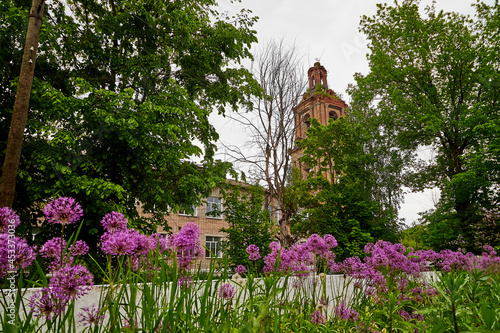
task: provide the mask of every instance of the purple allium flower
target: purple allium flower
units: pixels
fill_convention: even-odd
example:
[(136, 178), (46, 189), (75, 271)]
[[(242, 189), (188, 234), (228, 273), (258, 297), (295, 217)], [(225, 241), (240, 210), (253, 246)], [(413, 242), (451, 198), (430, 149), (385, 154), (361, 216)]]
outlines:
[(191, 249), (194, 245), (199, 243), (199, 236), (201, 235), (201, 231), (200, 227), (196, 224), (191, 222), (187, 222), (181, 229), (178, 234), (174, 235), (173, 243), (172, 245), (178, 248), (185, 249)]
[(159, 253), (164, 253), (170, 250), (171, 249), (168, 243), (168, 242), (167, 238), (157, 233), (153, 234), (149, 237), (149, 249), (153, 251), (157, 251), (157, 249)]
[(130, 255), (134, 254), (137, 246), (135, 238), (138, 234), (137, 230), (128, 229), (126, 230), (122, 230), (111, 233), (106, 232), (101, 238), (101, 249), (105, 254), (114, 255)]
[(61, 247), (64, 249), (66, 246), (66, 242), (65, 240), (60, 238), (61, 237), (54, 237), (46, 242), (42, 247), (40, 251), (41, 255), (46, 258), (50, 258), (59, 257), (61, 256)]
[(100, 314), (101, 308), (96, 306), (94, 303), (91, 307), (82, 308), (82, 312), (79, 313), (80, 320), (79, 321), (84, 327), (89, 326), (89, 327), (93, 325), (96, 326), (101, 325), (104, 320), (105, 316), (104, 313)]
[(54, 295), (49, 288), (45, 288), (40, 291), (34, 293), (30, 299), (30, 304), (31, 312), (36, 316), (44, 316), (47, 320), (51, 320), (63, 312), (67, 304), (67, 300), (59, 298)]
[(309, 251), (310, 251), (316, 254), (320, 254), (323, 253), (328, 250), (328, 246), (325, 240), (320, 236), (316, 234), (312, 234), (308, 239), (306, 243), (308, 247)]
[(281, 246), (279, 242), (275, 241), (274, 241), (270, 243), (269, 246), (272, 251), (276, 251), (276, 252), (280, 250)]
[(483, 248), (486, 252), (490, 252), (494, 251), (493, 247), (487, 244), (483, 246)]
[(398, 284), (397, 289), (401, 291), (405, 291), (407, 287), (408, 283), (408, 279), (404, 278), (401, 278), (398, 282)]
[(136, 319), (134, 318), (127, 318), (129, 319), (124, 319), (123, 322), (122, 328), (123, 328), (130, 329), (126, 331), (135, 331), (137, 328), (138, 324)]
[(122, 213), (113, 211), (104, 216), (101, 222), (102, 225), (106, 231), (112, 233), (112, 232), (126, 230), (128, 225), (128, 221)]
[(15, 262), (17, 267), (21, 267), (25, 269), (30, 266), (36, 257), (37, 253), (36, 252), (36, 247), (32, 247), (28, 244), (26, 240), (22, 238), (16, 237), (15, 243), (16, 247), (16, 258)]
[(313, 312), (312, 312), (310, 316), (310, 319), (313, 324), (319, 325), (324, 324), (326, 323), (326, 319), (325, 317), (320, 310), (318, 310)]
[(146, 256), (150, 249), (149, 237), (143, 234), (141, 234), (137, 233), (134, 239), (136, 244), (135, 253), (137, 255), (141, 255)]
[(179, 287), (189, 288), (192, 284), (193, 283), (193, 279), (192, 276), (188, 275), (183, 275), (178, 278), (177, 283)]
[(249, 259), (252, 261), (256, 261), (256, 260), (260, 259), (259, 249), (260, 248), (253, 244), (250, 244), (246, 249), (247, 254), (249, 255)]
[(0, 233), (0, 279), (7, 275), (7, 272), (15, 269), (15, 267), (12, 262), (7, 261), (9, 257), (8, 254), (8, 241), (9, 235), (5, 233), (5, 234)]
[(243, 274), (247, 272), (247, 268), (246, 270), (245, 266), (241, 265), (238, 265), (235, 270), (235, 272), (239, 274)]
[(401, 309), (399, 312), (399, 314), (404, 320), (410, 322), (412, 318), (410, 314), (407, 312)]
[(420, 287), (416, 287), (414, 288), (409, 290), (409, 292), (411, 292), (416, 295), (419, 294), (423, 294), (424, 292), (422, 288)]
[(84, 295), (89, 291), (90, 291), (93, 285), (93, 276), (85, 266), (79, 265), (72, 266), (66, 266), (54, 272), (54, 276), (50, 279), (49, 286), (54, 293), (60, 298), (70, 300), (75, 300)]
[(83, 215), (83, 211), (81, 206), (73, 198), (69, 197), (61, 197), (47, 204), (44, 210), (44, 215), (48, 221), (54, 224), (62, 224), (62, 225), (75, 223), (79, 221)]
[(10, 229), (14, 229), (20, 224), (20, 220), (19, 216), (15, 213), (15, 211), (8, 207), (2, 207), (4, 208), (0, 208), (0, 233), (7, 233)]
[[(31, 265), (36, 256), (36, 247), (29, 246), (25, 239), (5, 233), (0, 233), (0, 279), (4, 277), (8, 274), (8, 271), (14, 271), (20, 268), (25, 269)], [(12, 253), (13, 249), (15, 252), (14, 260), (9, 260)], [(11, 248), (13, 244), (15, 248)]]
[(199, 239), (201, 232), (201, 228), (196, 224), (191, 222), (187, 222), (181, 229), (178, 234), (174, 235), (171, 242), (172, 246), (177, 249), (177, 255), (178, 267), (183, 270), (189, 269), (192, 263), (196, 258), (200, 257), (203, 253)]
[(428, 288), (426, 291), (426, 295), (430, 297), (433, 297), (439, 295), (439, 291), (438, 293), (437, 289), (433, 288)]
[(338, 244), (336, 240), (332, 235), (328, 234), (326, 234), (323, 238), (324, 240), (330, 248), (331, 249), (336, 248)]
[(71, 254), (74, 256), (84, 255), (87, 254), (89, 250), (89, 246), (84, 241), (80, 240), (79, 240), (75, 242), (71, 249)]
[(294, 263), (292, 266), (292, 270), (294, 273), (294, 275), (298, 277), (303, 279), (310, 275), (310, 269), (307, 265), (303, 264)]
[(355, 310), (351, 308), (347, 307), (347, 306), (344, 302), (340, 302), (335, 308), (334, 310), (336, 317), (337, 317), (343, 320), (348, 320), (354, 322), (358, 320), (359, 316), (358, 312)]
[[(55, 269), (59, 267), (63, 266), (62, 260), (64, 257), (65, 264), (69, 264), (73, 261), (73, 257), (69, 256), (70, 257), (65, 257), (65, 253), (61, 253), (66, 247), (67, 242), (59, 237), (55, 237), (47, 241), (41, 248), (40, 253), (43, 257), (48, 258), (52, 258), (51, 269)], [(61, 255), (63, 256), (61, 259)]]
[(233, 298), (235, 294), (235, 291), (233, 286), (229, 284), (223, 284), (218, 290), (218, 294), (220, 298), (222, 298), (228, 300)]
[(370, 253), (372, 252), (374, 248), (374, 244), (372, 243), (367, 243), (364, 248), (364, 252), (366, 253)]

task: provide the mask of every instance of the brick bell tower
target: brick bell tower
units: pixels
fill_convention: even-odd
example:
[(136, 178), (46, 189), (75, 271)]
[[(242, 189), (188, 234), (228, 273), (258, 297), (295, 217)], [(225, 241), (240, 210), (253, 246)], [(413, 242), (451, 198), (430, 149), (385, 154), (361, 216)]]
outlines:
[[(306, 133), (310, 123), (311, 118), (315, 118), (323, 125), (327, 125), (330, 119), (334, 120), (346, 115), (347, 104), (342, 99), (338, 98), (333, 90), (328, 88), (327, 77), (327, 71), (318, 61), (308, 71), (309, 89), (304, 93), (302, 101), (294, 108), (295, 132), (295, 141), (299, 141), (306, 137)], [(307, 163), (299, 161), (303, 154), (302, 149), (295, 147), (290, 151), (293, 167), (301, 170), (302, 179), (306, 179), (310, 169)]]

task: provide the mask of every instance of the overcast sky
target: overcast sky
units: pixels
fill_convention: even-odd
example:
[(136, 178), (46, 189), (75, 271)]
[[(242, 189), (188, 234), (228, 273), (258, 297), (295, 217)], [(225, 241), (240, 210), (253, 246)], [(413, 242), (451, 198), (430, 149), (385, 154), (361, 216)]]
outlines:
[[(365, 38), (358, 30), (361, 15), (373, 16), (376, 12), (376, 4), (382, 2), (372, 0), (244, 0), (240, 3), (233, 4), (228, 0), (219, 0), (220, 6), (230, 11), (246, 8), (251, 10), (253, 15), (260, 18), (254, 27), (257, 32), (259, 43), (255, 45), (252, 50), (257, 53), (271, 39), (284, 39), (286, 43), (295, 44), (299, 54), (304, 56), (304, 73), (318, 59), (328, 72), (328, 82), (329, 88), (342, 95), (346, 102), (350, 103), (350, 98), (346, 91), (348, 85), (354, 83), (353, 75), (358, 72), (364, 74), (368, 73), (368, 63), (366, 57), (368, 51)], [(399, 216), (405, 218), (407, 225), (418, 219), (418, 213), (430, 209), (439, 198), (436, 191), (427, 191), (423, 193), (407, 194)], [(221, 136), (221, 141), (244, 145), (245, 141), (244, 131), (228, 119), (213, 115), (211, 120)], [(473, 16), (475, 10), (470, 6), (476, 0), (436, 0), (436, 6), (437, 10), (453, 11)], [(420, 4), (422, 9), (429, 4), (433, 1), (422, 0)], [(495, 0), (487, 0), (488, 4)]]

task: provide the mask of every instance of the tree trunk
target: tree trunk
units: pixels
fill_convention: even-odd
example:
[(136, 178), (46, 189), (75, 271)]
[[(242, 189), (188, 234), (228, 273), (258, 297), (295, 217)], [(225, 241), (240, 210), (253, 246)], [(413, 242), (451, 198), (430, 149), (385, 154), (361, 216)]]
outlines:
[(290, 225), (290, 218), (287, 214), (283, 214), (285, 215), (280, 219), (279, 223), (280, 229), (280, 241), (282, 246), (288, 247), (295, 243), (295, 240), (291, 234)]
[(13, 111), (7, 145), (0, 186), (0, 207), (12, 207), (13, 203), (17, 176), (17, 171), (19, 166), (24, 132), (26, 125), (28, 113), (30, 96), (34, 73), (36, 57), (45, 2), (45, 0), (33, 0), (29, 16), (29, 22), (20, 74), (17, 92)]

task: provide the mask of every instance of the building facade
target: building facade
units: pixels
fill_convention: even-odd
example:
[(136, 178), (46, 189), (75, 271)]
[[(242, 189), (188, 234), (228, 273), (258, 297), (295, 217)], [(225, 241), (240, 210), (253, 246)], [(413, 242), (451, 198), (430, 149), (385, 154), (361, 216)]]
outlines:
[[(201, 268), (205, 269), (209, 268), (211, 259), (216, 258), (222, 258), (223, 255), (221, 243), (227, 235), (219, 230), (229, 227), (224, 215), (221, 213), (224, 209), (223, 197), (220, 188), (216, 187), (210, 196), (204, 199), (200, 206), (194, 206), (189, 210), (173, 213), (165, 214), (164, 218), (172, 230), (168, 231), (159, 226), (157, 233), (166, 234), (169, 232), (176, 233), (186, 224), (190, 222), (197, 224), (201, 230), (200, 239), (200, 244), (205, 247), (203, 257), (201, 260)], [(272, 221), (279, 221), (280, 213), (278, 209), (274, 207), (274, 200), (267, 198), (263, 209), (269, 209)], [(151, 214), (143, 211), (139, 204), (138, 210), (141, 217), (150, 217)], [(240, 184), (244, 189), (247, 184)], [(227, 181), (236, 184), (233, 180)]]

